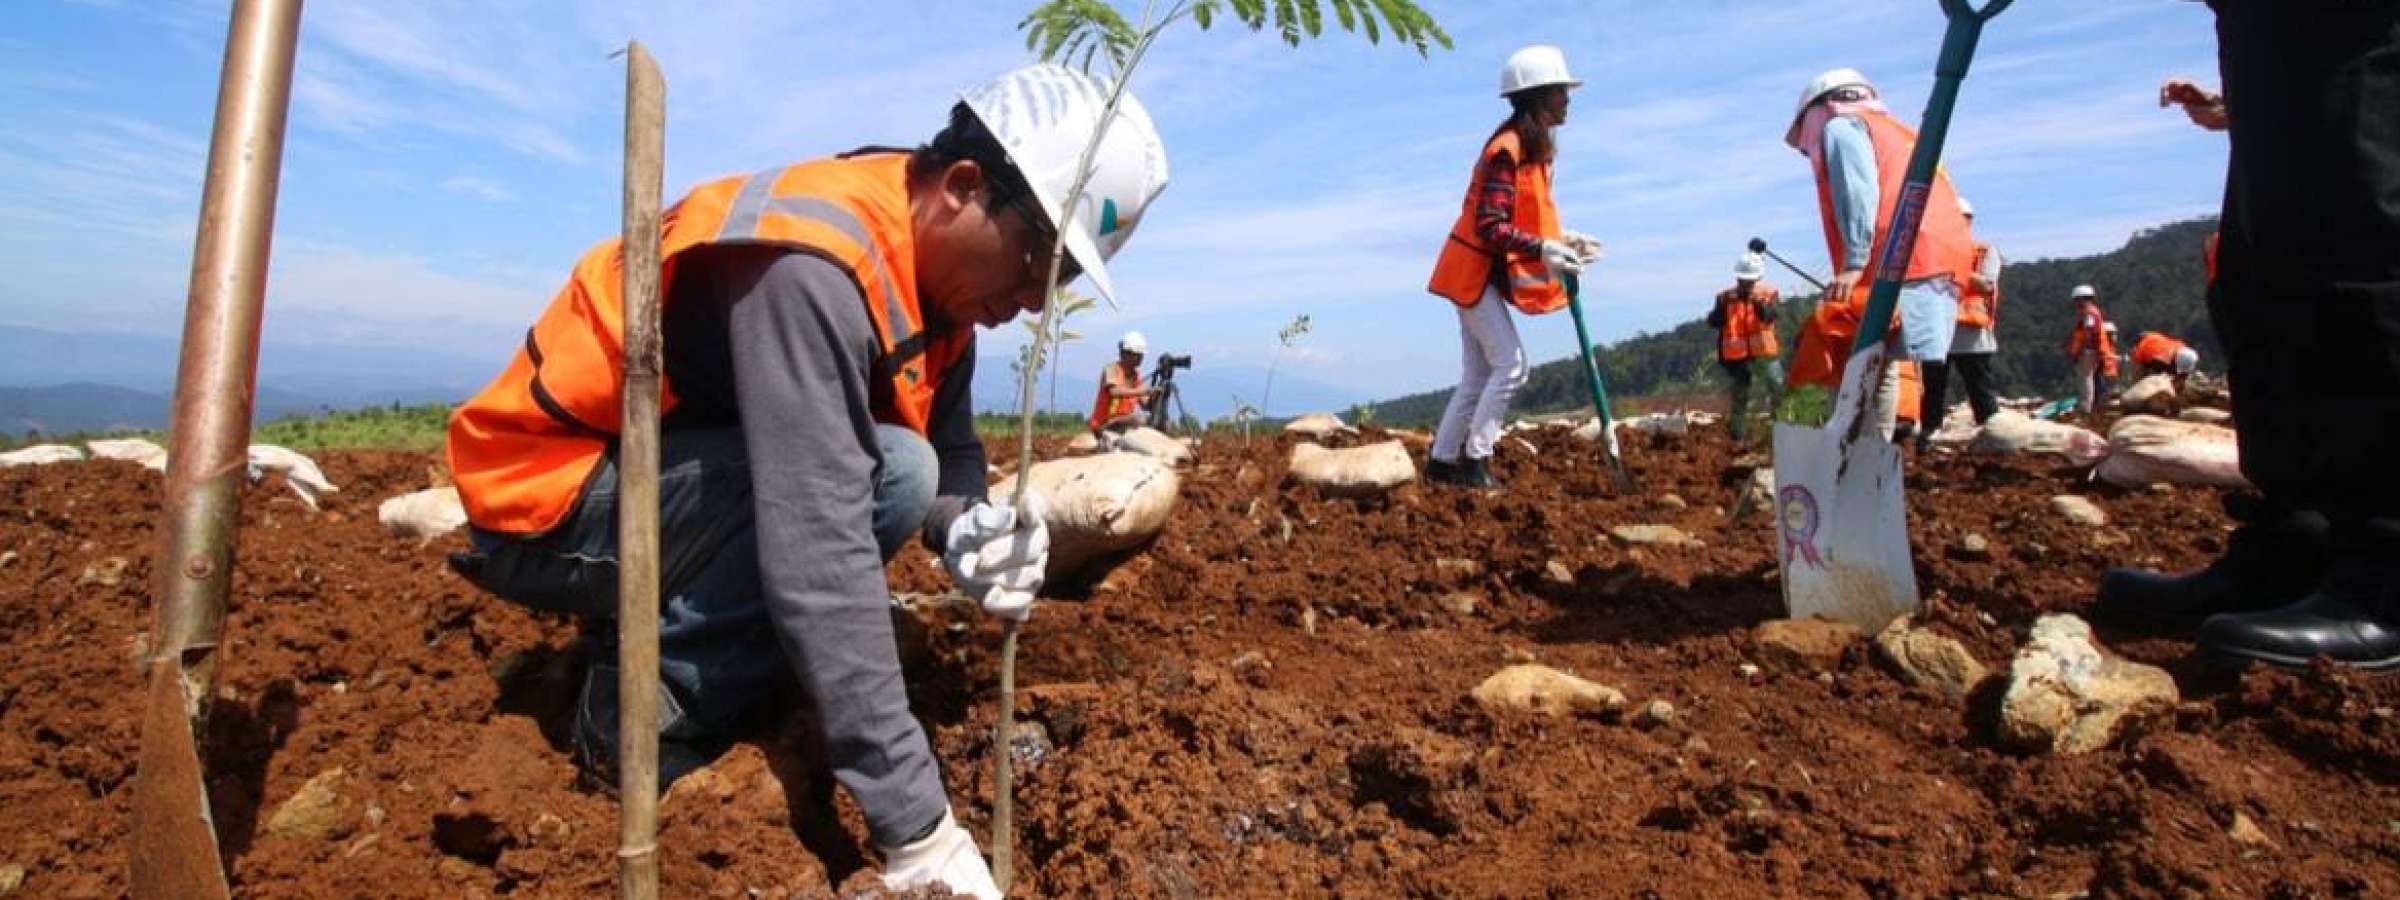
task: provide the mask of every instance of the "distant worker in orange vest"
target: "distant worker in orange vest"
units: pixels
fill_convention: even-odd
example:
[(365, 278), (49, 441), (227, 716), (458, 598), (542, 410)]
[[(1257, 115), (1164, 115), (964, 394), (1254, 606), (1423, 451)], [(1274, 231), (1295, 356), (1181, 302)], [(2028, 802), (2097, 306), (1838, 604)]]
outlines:
[[(1855, 69), (1841, 68), (1821, 73), (1805, 87), (1784, 141), (1811, 161), (1828, 249), (1835, 272), (1814, 315), (1804, 325), (1795, 349), (1790, 382), (1834, 389), (1848, 358), (1883, 252), (1917, 134), (1890, 114), (1873, 85)], [(1893, 360), (1939, 360), (1947, 358), (1972, 265), (1973, 244), (1954, 188), (1946, 172), (1937, 170), (1902, 281), (1894, 322)], [(1888, 440), (1899, 420), (1901, 369), (1888, 365), (1875, 398), (1875, 418)]]
[[(1980, 426), (1998, 412), (1998, 400), (1990, 382), (1990, 364), (1998, 349), (1996, 320), (2001, 298), (2000, 277), (2003, 259), (1989, 244), (1979, 239), (1973, 241), (1973, 262), (1965, 294), (1961, 301), (1947, 360), (1923, 362), (1922, 427), (1916, 440), (1919, 451), (1929, 446), (1932, 435), (1941, 429), (1948, 409), (1947, 392), (1950, 372), (1955, 369), (1963, 384), (1974, 419)], [(1976, 216), (1972, 207), (1963, 196), (1959, 201), (1960, 211), (1972, 228)]]
[[(1036, 64), (966, 92), (932, 141), (914, 149), (872, 148), (702, 184), (666, 212), (661, 237), (663, 358), (660, 503), (660, 789), (720, 756), (758, 706), (796, 681), (815, 710), (826, 766), (852, 795), (885, 859), (883, 882), (897, 892), (935, 887), (980, 899), (1000, 896), (973, 838), (956, 820), (925, 732), (911, 709), (894, 637), (883, 563), (914, 536), (941, 556), (956, 586), (994, 616), (1024, 619), (1042, 582), (1049, 537), (1035, 502), (1027, 516), (985, 501), (985, 454), (971, 422), (975, 333), (1042, 306), (1060, 209), (1108, 96), (1101, 82), (1064, 67)], [(615, 764), (618, 722), (615, 634), (622, 253), (614, 238), (588, 251), (500, 377), (454, 414), (447, 453), (470, 523), (471, 551), (453, 557), (453, 566), (481, 587), (520, 605), (582, 617), (590, 655), (571, 740), (579, 765), (603, 777)], [(1141, 104), (1126, 94), (1089, 166), (1088, 191), (1064, 238), (1063, 277), (1087, 276), (1103, 298), (1114, 294), (1105, 266), (1168, 180), (1162, 142)]]
[(1748, 403), (1754, 372), (1764, 376), (1768, 389), (1768, 408), (1771, 412), (1780, 401), (1782, 381), (1775, 331), (1780, 296), (1774, 287), (1760, 283), (1765, 271), (1762, 253), (1745, 253), (1735, 264), (1735, 286), (1716, 295), (1714, 307), (1707, 317), (1708, 324), (1719, 330), (1718, 361), (1731, 380), (1729, 430), (1736, 442), (1747, 439)]
[(2143, 332), (2137, 340), (2131, 354), (2131, 359), (2141, 375), (2170, 375), (2179, 394), (2182, 390), (2185, 380), (2196, 370), (2199, 360), (2199, 353), (2186, 343), (2158, 332)]
[(1569, 73), (1562, 51), (1553, 46), (1533, 45), (1512, 53), (1501, 72), (1500, 91), (1513, 110), (1482, 147), (1459, 212), (1440, 250), (1427, 290), (1456, 304), (1464, 349), (1461, 378), (1446, 407), (1428, 455), (1427, 480), (1487, 489), (1499, 486), (1488, 467), (1508, 407), (1529, 373), (1525, 353), (1508, 309), (1511, 305), (1528, 314), (1552, 313), (1568, 304), (1566, 279), (1600, 254), (1600, 241), (1563, 227), (1551, 198), (1554, 131), (1567, 120), (1570, 90), (1582, 84)]
[(1146, 426), (1149, 418), (1142, 405), (1158, 395), (1156, 389), (1144, 387), (1140, 367), (1147, 350), (1146, 336), (1137, 331), (1128, 331), (1120, 338), (1118, 359), (1105, 366), (1101, 374), (1093, 408), (1087, 423), (1093, 433), (1120, 432)]
[(2076, 412), (2087, 417), (2093, 415), (2108, 393), (2105, 385), (2112, 383), (2117, 372), (2117, 353), (2112, 333), (2097, 300), (2097, 291), (2091, 284), (2081, 284), (2072, 289), (2071, 298), (2077, 306), (2073, 315), (2073, 329), (2064, 347), (2073, 368), (2078, 399)]

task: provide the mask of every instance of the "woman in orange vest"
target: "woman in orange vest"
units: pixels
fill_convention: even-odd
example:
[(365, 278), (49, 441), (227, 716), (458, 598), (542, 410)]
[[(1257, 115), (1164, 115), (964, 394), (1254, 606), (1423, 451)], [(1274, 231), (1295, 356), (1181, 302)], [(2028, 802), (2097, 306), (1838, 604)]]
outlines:
[(1146, 352), (1146, 337), (1138, 331), (1128, 331), (1120, 338), (1118, 359), (1104, 367), (1087, 425), (1095, 436), (1107, 431), (1122, 431), (1145, 426), (1149, 418), (1140, 406), (1156, 395), (1155, 389), (1144, 388), (1140, 366)]
[[(728, 750), (755, 707), (797, 681), (816, 712), (826, 765), (855, 800), (885, 857), (884, 884), (900, 892), (935, 886), (978, 899), (1000, 897), (972, 836), (955, 820), (925, 733), (910, 707), (892, 629), (883, 563), (912, 536), (941, 556), (956, 586), (994, 615), (1022, 620), (1043, 580), (1048, 538), (1037, 501), (1026, 512), (986, 503), (984, 455), (972, 423), (973, 332), (1041, 307), (1066, 186), (1088, 171), (1087, 204), (1107, 214), (1075, 217), (1064, 235), (1069, 278), (1080, 269), (1105, 298), (1112, 290), (1104, 265), (1166, 181), (1163, 147), (1139, 102), (1125, 95), (1088, 170), (1076, 164), (1107, 103), (1102, 83), (1060, 66), (1028, 66), (966, 93), (933, 141), (914, 150), (870, 149), (703, 184), (665, 212), (661, 230), (663, 374), (659, 481), (659, 788)], [(613, 238), (588, 251), (500, 376), (452, 417), (447, 454), (471, 524), (472, 549), (452, 562), (473, 583), (519, 605), (582, 617), (592, 650), (571, 740), (579, 765), (611, 782), (618, 730), (615, 636), (617, 465), (623, 331), (620, 245)]]
[(2172, 377), (2179, 393), (2182, 389), (2184, 380), (2196, 370), (2200, 355), (2186, 343), (2158, 332), (2142, 332), (2131, 353), (2131, 360), (2143, 376), (2167, 374)]
[(1782, 381), (1774, 328), (1778, 313), (1779, 293), (1771, 286), (1760, 284), (1764, 271), (1763, 256), (1755, 252), (1742, 255), (1735, 267), (1736, 285), (1718, 294), (1707, 322), (1719, 330), (1719, 364), (1731, 380), (1729, 430), (1736, 442), (1747, 439), (1749, 395), (1754, 369), (1764, 374), (1768, 385), (1768, 410), (1772, 410), (1780, 401)]
[(1503, 67), (1499, 93), (1511, 103), (1512, 115), (1497, 128), (1481, 150), (1459, 214), (1441, 247), (1427, 290), (1456, 304), (1462, 335), (1462, 376), (1446, 407), (1428, 456), (1427, 480), (1486, 488), (1498, 486), (1487, 465), (1497, 440), (1501, 421), (1529, 369), (1508, 306), (1533, 314), (1554, 312), (1568, 303), (1566, 279), (1599, 253), (1599, 241), (1562, 227), (1551, 199), (1554, 130), (1566, 121), (1570, 90), (1582, 83), (1570, 75), (1560, 49), (1537, 44), (1515, 52)]
[(2107, 393), (2106, 385), (2114, 380), (2118, 368), (2113, 336), (2096, 298), (2096, 289), (2088, 283), (2074, 287), (2070, 297), (2076, 304), (2074, 327), (2064, 348), (2072, 363), (2078, 394), (2077, 412), (2086, 416), (2092, 415)]
[[(1914, 131), (1891, 116), (1872, 84), (1855, 69), (1842, 68), (1820, 74), (1805, 87), (1785, 141), (1809, 160), (1815, 176), (1821, 220), (1835, 273), (1796, 345), (1790, 381), (1834, 389), (1850, 352), (1901, 191), (1916, 138)], [(1972, 241), (1948, 174), (1937, 169), (1903, 278), (1894, 323), (1893, 359), (1940, 360), (1948, 356), (1959, 304), (1972, 268)], [(1899, 415), (1900, 371), (1888, 366), (1875, 399), (1875, 415), (1886, 438), (1892, 437)]]
[[(2004, 261), (1986, 242), (1974, 240), (1970, 276), (1959, 309), (1948, 360), (1922, 363), (1921, 427), (1916, 441), (1919, 452), (1930, 446), (1932, 436), (1941, 429), (1948, 410), (1947, 388), (1954, 369), (1966, 392), (1969, 407), (1978, 426), (1986, 422), (1999, 411), (1997, 396), (1990, 382), (1990, 365), (1998, 349), (1996, 319), (2001, 297), (2000, 276)], [(1960, 212), (1972, 229), (1976, 212), (1963, 196), (1959, 202)]]

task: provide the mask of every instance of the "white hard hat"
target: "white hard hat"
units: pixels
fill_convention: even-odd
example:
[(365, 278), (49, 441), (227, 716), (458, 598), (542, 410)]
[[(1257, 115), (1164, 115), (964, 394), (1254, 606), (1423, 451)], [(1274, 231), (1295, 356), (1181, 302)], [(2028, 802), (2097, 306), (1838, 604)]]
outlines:
[(2095, 288), (2089, 284), (2081, 284), (2073, 288), (2071, 294), (2071, 299), (2095, 298), (2097, 296)]
[(2199, 359), (2197, 351), (2187, 346), (2178, 349), (2173, 356), (2172, 362), (2175, 373), (2179, 375), (2188, 375), (2195, 370)]
[(1762, 255), (1758, 253), (1745, 253), (1737, 262), (1734, 271), (1737, 280), (1748, 281), (1756, 281), (1762, 278), (1764, 273), (1764, 261)]
[(1147, 342), (1145, 336), (1139, 331), (1127, 331), (1120, 339), (1118, 346), (1120, 352), (1143, 354), (1147, 353)]
[(2117, 323), (2110, 321), (2104, 321), (2102, 327), (2105, 333), (2114, 334), (2118, 332), (2118, 328)]
[[(1107, 101), (1107, 85), (1088, 75), (1055, 64), (1036, 64), (1017, 69), (963, 93), (961, 99), (995, 137), (1028, 182), (1036, 201), (1054, 225), (1062, 220), (1061, 204), (1077, 179), (1076, 165)], [(1168, 183), (1168, 168), (1162, 140), (1142, 104), (1129, 91), (1121, 96), (1118, 108), (1092, 158), (1090, 176), (1064, 239), (1066, 252), (1078, 263), (1101, 298), (1114, 303), (1114, 287), (1105, 265), (1126, 242), (1152, 202)]]
[(1558, 47), (1549, 45), (1531, 45), (1515, 51), (1504, 64), (1500, 79), (1500, 95), (1504, 97), (1519, 91), (1556, 84), (1563, 84), (1570, 88), (1579, 87), (1583, 82), (1570, 75), (1563, 53)]
[(1958, 208), (1962, 215), (1972, 217), (1975, 213), (1972, 205), (1965, 197), (1961, 196), (1957, 198)]
[(1845, 67), (1829, 70), (1818, 75), (1805, 86), (1796, 105), (1792, 120), (1784, 139), (1787, 145), (1797, 146), (1803, 114), (1817, 100), (1837, 89), (1845, 87), (1862, 87), (1872, 92), (1874, 88), (1864, 75), (1855, 69)]

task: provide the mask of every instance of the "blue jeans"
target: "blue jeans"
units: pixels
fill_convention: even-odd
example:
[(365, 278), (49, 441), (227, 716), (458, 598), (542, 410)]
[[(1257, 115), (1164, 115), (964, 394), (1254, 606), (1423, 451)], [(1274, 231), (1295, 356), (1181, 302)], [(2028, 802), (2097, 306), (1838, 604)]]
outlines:
[[(726, 751), (743, 716), (790, 679), (787, 661), (763, 602), (747, 452), (739, 429), (703, 429), (662, 432), (660, 479), (660, 789)], [(523, 539), (472, 529), (473, 550), (453, 562), (469, 579), (502, 598), (538, 610), (576, 615), (584, 621), (592, 652), (576, 713), (573, 739), (578, 763), (595, 774), (613, 772), (618, 726), (616, 643), (618, 470), (612, 455), (594, 472), (569, 518), (542, 536)], [(884, 462), (876, 474), (874, 532), (886, 560), (920, 530), (937, 488), (938, 460), (925, 439), (901, 427), (878, 425), (877, 436)]]

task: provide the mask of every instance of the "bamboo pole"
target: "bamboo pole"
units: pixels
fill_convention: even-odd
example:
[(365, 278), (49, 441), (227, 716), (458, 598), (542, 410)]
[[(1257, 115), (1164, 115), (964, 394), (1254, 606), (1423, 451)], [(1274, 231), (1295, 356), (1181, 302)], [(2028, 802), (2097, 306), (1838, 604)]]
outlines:
[(172, 422), (160, 552), (155, 567), (157, 605), (148, 659), (148, 692), (134, 793), (130, 895), (141, 900), (227, 897), (229, 892), (217, 844), (197, 736), (203, 729), (220, 657), (220, 635), (234, 561), (260, 326), (302, 0), (235, 0), (231, 15), (194, 251)]
[(659, 890), (656, 839), (658, 802), (657, 727), (659, 703), (658, 494), (662, 338), (659, 327), (661, 195), (663, 169), (664, 85), (656, 63), (639, 41), (628, 44), (623, 178), (622, 291), (624, 306), (623, 403), (619, 442), (619, 789), (621, 808), (619, 859), (622, 898), (652, 900)]

